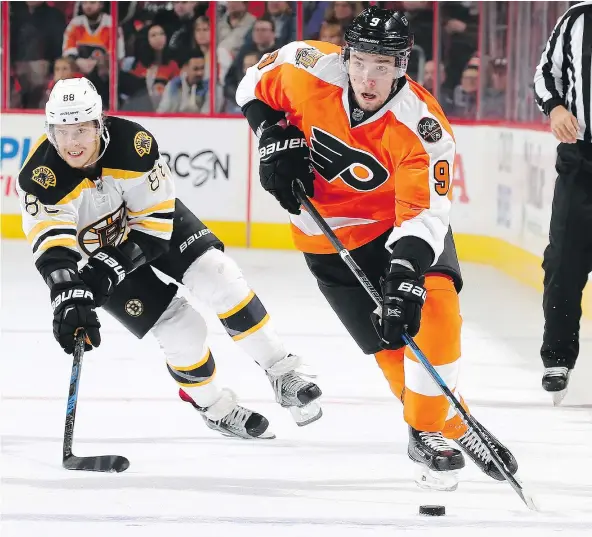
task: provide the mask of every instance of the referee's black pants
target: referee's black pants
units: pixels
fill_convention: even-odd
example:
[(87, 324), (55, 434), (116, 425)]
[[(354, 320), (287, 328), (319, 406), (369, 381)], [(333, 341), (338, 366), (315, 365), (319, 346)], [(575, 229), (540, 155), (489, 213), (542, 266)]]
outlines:
[(555, 186), (549, 236), (549, 244), (545, 250), (543, 263), (544, 275), (543, 307), (545, 323), (541, 357), (545, 367), (563, 366), (573, 369), (579, 352), (579, 331), (582, 312), (581, 306), (583, 290), (588, 280), (588, 275), (592, 270), (592, 144), (581, 142), (574, 144), (559, 144), (556, 166), (558, 177)]

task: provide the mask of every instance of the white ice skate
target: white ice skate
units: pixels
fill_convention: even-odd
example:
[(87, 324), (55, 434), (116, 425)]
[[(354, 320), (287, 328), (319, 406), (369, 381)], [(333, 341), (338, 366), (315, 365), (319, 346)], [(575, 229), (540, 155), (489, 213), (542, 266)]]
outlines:
[(269, 422), (263, 415), (238, 405), (236, 395), (230, 389), (224, 388), (218, 400), (207, 408), (200, 407), (195, 402), (186, 392), (180, 389), (179, 394), (182, 400), (191, 403), (200, 413), (204, 421), (209, 428), (227, 436), (249, 439), (272, 439), (276, 436), (269, 428)]
[(295, 355), (289, 354), (266, 370), (267, 375), (275, 392), (276, 401), (284, 408), (288, 408), (293, 418), (298, 426), (305, 426), (319, 419), (322, 415), (322, 409), (318, 400), (322, 393), (319, 387), (314, 383), (303, 378), (309, 376), (295, 370), (302, 365), (302, 359)]

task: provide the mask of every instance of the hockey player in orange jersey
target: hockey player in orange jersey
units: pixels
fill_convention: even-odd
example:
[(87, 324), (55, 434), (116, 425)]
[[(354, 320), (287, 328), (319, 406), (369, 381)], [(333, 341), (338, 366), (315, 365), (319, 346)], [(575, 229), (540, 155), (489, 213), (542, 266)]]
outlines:
[[(237, 91), (237, 101), (259, 139), (261, 184), (289, 211), (294, 243), (302, 252), (326, 299), (363, 352), (374, 355), (396, 397), (403, 402), (405, 419), (409, 426), (409, 457), (421, 466), (417, 484), (444, 489), (456, 489), (456, 471), (465, 466), (463, 451), (491, 478), (503, 479), (478, 438), (470, 433), (411, 352), (405, 352), (402, 335), (405, 330), (415, 339), (444, 380), (464, 404), (456, 389), (461, 352), (461, 319), (458, 294), (463, 284), (449, 223), (452, 172), (456, 142), (451, 128), (435, 98), (405, 74), (413, 40), (408, 21), (402, 13), (373, 6), (360, 13), (345, 33), (345, 47), (319, 42), (293, 42), (265, 56), (258, 64), (248, 70)], [(379, 323), (370, 320), (375, 306), (307, 212), (302, 210), (292, 191), (295, 177), (301, 180), (312, 202), (375, 286), (382, 289), (384, 301)], [(500, 454), (513, 474), (518, 466), (510, 451), (489, 434), (490, 445)], [(446, 440), (454, 440), (462, 452)]]

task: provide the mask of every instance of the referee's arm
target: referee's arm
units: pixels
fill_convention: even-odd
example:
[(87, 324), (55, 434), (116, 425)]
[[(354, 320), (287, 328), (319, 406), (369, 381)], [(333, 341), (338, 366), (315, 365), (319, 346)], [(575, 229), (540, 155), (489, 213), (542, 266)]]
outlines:
[(551, 129), (554, 135), (562, 143), (576, 143), (579, 130), (577, 118), (567, 110), (563, 93), (564, 83), (563, 79), (565, 68), (564, 62), (569, 61), (564, 57), (563, 50), (564, 34), (569, 22), (569, 16), (563, 16), (558, 22), (553, 31), (542, 54), (534, 76), (534, 90), (536, 103), (540, 110), (551, 119)]

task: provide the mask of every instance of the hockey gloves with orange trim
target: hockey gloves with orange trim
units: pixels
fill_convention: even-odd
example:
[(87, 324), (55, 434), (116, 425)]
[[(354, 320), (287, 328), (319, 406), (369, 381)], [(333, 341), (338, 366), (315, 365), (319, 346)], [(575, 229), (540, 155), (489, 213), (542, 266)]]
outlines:
[(264, 189), (275, 197), (283, 208), (293, 214), (300, 214), (300, 204), (294, 194), (293, 187), (295, 179), (299, 179), (303, 184), (306, 194), (311, 198), (314, 194), (314, 176), (310, 162), (310, 153), (303, 133), (295, 126), (291, 125), (285, 128), (278, 124), (264, 129), (259, 140), (260, 166), (259, 170), (261, 183)]
[(96, 313), (93, 293), (89, 288), (79, 277), (75, 271), (67, 269), (60, 269), (51, 273), (48, 279), (48, 283), (50, 287), (51, 304), (53, 309), (53, 333), (55, 338), (67, 354), (72, 354), (74, 348), (75, 338), (78, 329), (82, 329), (86, 332), (85, 350), (89, 350), (100, 345), (101, 339), (99, 330), (100, 324)]
[(382, 315), (379, 332), (383, 348), (391, 350), (395, 350), (405, 346), (402, 336), (404, 332), (413, 337), (418, 333), (421, 319), (421, 310), (426, 298), (426, 291), (424, 287), (424, 277), (417, 275), (410, 262), (403, 260), (392, 260), (390, 266), (388, 274), (382, 283), (383, 299)]

